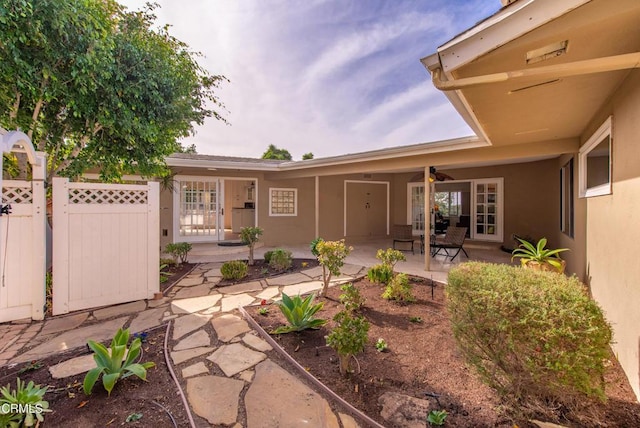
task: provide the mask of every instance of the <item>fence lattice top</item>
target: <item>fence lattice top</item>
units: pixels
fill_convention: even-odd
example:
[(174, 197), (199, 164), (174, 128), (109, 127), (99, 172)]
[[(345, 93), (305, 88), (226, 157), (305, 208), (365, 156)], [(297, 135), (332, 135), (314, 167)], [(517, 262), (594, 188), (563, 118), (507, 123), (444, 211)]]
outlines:
[(143, 190), (116, 190), (94, 189), (69, 189), (69, 204), (147, 204), (147, 191)]
[(33, 193), (31, 187), (2, 187), (2, 204), (31, 204), (33, 201)]

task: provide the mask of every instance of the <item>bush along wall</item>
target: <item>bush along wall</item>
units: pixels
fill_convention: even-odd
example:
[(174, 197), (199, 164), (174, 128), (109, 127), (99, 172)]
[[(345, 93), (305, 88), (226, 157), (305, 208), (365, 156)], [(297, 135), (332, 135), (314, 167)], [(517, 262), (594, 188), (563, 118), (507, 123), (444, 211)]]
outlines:
[(484, 380), (504, 397), (528, 405), (538, 402), (561, 403), (569, 409), (583, 403), (587, 399), (605, 400), (603, 376), (606, 362), (610, 355), (611, 329), (597, 303), (590, 298), (584, 285), (575, 278), (549, 272), (539, 272), (506, 265), (469, 262), (450, 270), (446, 290), (448, 307), (456, 340), (467, 361), (477, 369)]

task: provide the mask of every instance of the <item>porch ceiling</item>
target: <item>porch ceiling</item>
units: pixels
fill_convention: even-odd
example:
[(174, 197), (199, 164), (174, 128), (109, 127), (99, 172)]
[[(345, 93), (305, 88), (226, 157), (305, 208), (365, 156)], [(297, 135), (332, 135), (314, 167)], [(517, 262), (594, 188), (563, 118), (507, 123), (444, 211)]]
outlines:
[[(458, 98), (461, 103), (454, 102), (467, 118), (475, 116), (475, 122), (472, 127), (482, 132), (493, 145), (510, 145), (580, 137), (589, 122), (631, 71), (621, 70), (558, 78), (524, 78), (463, 88), (448, 94), (450, 98)], [(640, 52), (640, 0), (593, 0), (525, 34), (494, 49), (447, 73), (448, 80), (452, 80), (503, 72), (549, 66), (630, 53)], [(567, 40), (568, 44), (566, 53), (531, 65), (526, 65), (527, 52)], [(456, 47), (454, 43), (446, 46), (439, 52), (441, 58), (453, 54)], [(517, 12), (523, 19), (527, 19), (527, 7)]]

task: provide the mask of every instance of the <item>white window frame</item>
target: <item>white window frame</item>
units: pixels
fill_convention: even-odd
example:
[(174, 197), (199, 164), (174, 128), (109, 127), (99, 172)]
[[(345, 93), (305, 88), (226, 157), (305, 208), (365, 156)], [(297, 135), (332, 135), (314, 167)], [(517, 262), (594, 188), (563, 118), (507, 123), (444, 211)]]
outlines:
[[(579, 150), (579, 194), (580, 198), (585, 198), (610, 194), (612, 193), (612, 144), (613, 140), (612, 133), (612, 116), (609, 116), (605, 121), (598, 129)], [(608, 136), (609, 138), (609, 175), (607, 183), (593, 187), (587, 189), (587, 178), (588, 174), (587, 167), (587, 162), (588, 154), (602, 142)]]
[[(274, 217), (290, 217), (297, 216), (298, 200), (298, 188), (269, 188), (269, 216)], [(282, 191), (293, 192), (294, 196), (294, 213), (274, 213), (272, 203), (273, 197), (273, 193), (276, 191)]]

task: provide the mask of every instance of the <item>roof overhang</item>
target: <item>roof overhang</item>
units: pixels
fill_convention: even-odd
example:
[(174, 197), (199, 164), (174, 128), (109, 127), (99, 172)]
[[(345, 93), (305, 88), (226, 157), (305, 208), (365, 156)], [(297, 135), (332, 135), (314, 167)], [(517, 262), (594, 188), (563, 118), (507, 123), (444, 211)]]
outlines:
[[(435, 54), (422, 59), (423, 63), (432, 74), (436, 86), (441, 88), (465, 120), (480, 137), (494, 145), (509, 145), (580, 137), (590, 121), (628, 75), (631, 69), (640, 67), (640, 2), (636, 0), (554, 0), (519, 0), (509, 5), (476, 26), (441, 46)], [(566, 42), (566, 49), (542, 55), (534, 61), (530, 57), (550, 46), (559, 46)]]

